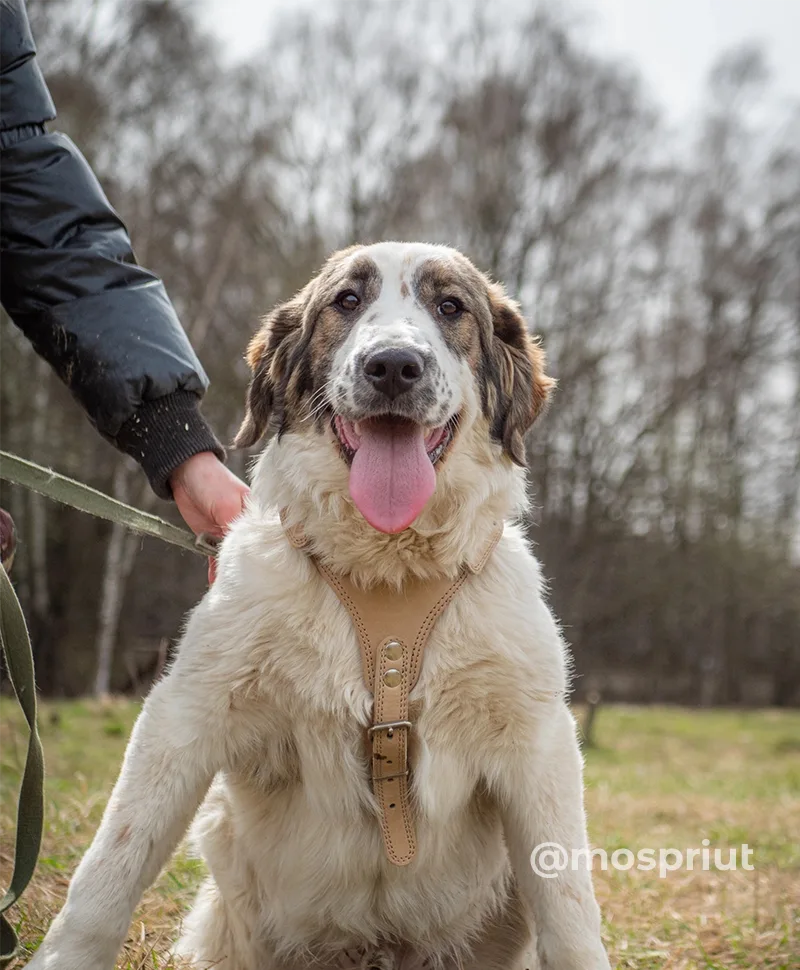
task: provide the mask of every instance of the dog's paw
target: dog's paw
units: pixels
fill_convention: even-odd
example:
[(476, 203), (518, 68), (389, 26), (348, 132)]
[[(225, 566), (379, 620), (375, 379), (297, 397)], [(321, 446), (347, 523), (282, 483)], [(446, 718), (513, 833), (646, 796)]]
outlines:
[(540, 936), (538, 942), (538, 961), (537, 970), (612, 970), (604, 947), (600, 941), (590, 943), (558, 940), (544, 939)]
[(26, 970), (113, 970), (115, 962), (115, 953), (110, 956), (108, 948), (99, 948), (91, 943), (57, 940), (51, 940), (49, 934), (39, 947), (31, 960), (26, 966)]

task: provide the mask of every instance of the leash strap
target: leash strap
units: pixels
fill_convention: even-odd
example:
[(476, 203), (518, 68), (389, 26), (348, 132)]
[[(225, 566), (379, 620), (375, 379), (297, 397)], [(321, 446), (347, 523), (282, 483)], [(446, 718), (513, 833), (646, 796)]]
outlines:
[(30, 730), (26, 760), (19, 793), (14, 866), (10, 884), (0, 903), (0, 967), (6, 967), (14, 957), (18, 946), (17, 936), (5, 915), (6, 910), (17, 901), (27, 886), (34, 872), (41, 843), (44, 811), (44, 761), (42, 747), (37, 728), (36, 700), (33, 657), (29, 637), (21, 607), (4, 567), (0, 564), (0, 638), (9, 678), (24, 714)]
[(111, 497), (100, 491), (47, 468), (0, 450), (0, 478), (15, 484), (22, 485), (51, 499), (97, 517), (119, 524), (138, 534), (155, 537), (195, 553), (213, 556), (216, 552), (215, 537), (206, 535), (195, 538), (187, 531), (155, 515), (145, 512)]
[[(33, 875), (41, 843), (44, 809), (44, 759), (36, 721), (35, 675), (31, 646), (22, 610), (5, 569), (0, 564), (0, 640), (10, 680), (30, 729), (28, 748), (18, 801), (14, 867), (9, 887), (0, 903), (0, 970), (13, 960), (18, 947), (17, 937), (5, 913), (20, 897)], [(180, 527), (114, 499), (99, 491), (44, 467), (0, 450), (0, 479), (28, 488), (58, 502), (123, 526), (136, 533), (155, 537), (200, 555), (215, 555), (217, 540), (212, 536), (204, 535), (196, 538)]]
[[(406, 866), (413, 860), (417, 850), (416, 835), (410, 795), (409, 736), (413, 726), (409, 715), (409, 697), (420, 676), (425, 646), (436, 621), (470, 575), (482, 570), (502, 534), (502, 525), (497, 525), (477, 560), (464, 566), (456, 579), (408, 580), (401, 591), (382, 585), (363, 590), (353, 584), (349, 577), (335, 573), (313, 556), (315, 566), (350, 615), (358, 635), (364, 683), (373, 695), (373, 723), (369, 730), (372, 780), (387, 858), (396, 866)], [(304, 549), (309, 544), (301, 526), (285, 527), (288, 540), (296, 548)]]

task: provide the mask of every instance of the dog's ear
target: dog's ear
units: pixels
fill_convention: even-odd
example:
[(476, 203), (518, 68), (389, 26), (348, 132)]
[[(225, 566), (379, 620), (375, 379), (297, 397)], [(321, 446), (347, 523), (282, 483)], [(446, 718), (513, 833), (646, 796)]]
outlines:
[(250, 447), (260, 440), (268, 428), (276, 402), (276, 396), (282, 397), (281, 387), (287, 376), (289, 358), (300, 339), (305, 301), (303, 292), (291, 300), (277, 307), (265, 317), (261, 328), (249, 343), (246, 358), (253, 375), (248, 389), (245, 416), (234, 442), (234, 447)]
[(526, 465), (525, 434), (546, 405), (555, 381), (544, 374), (545, 356), (538, 342), (531, 334), (517, 304), (507, 296), (500, 284), (489, 284), (489, 295), (493, 327), (487, 379), (488, 387), (485, 396), (485, 408), (491, 424), (493, 436), (502, 444), (504, 451), (517, 465)]

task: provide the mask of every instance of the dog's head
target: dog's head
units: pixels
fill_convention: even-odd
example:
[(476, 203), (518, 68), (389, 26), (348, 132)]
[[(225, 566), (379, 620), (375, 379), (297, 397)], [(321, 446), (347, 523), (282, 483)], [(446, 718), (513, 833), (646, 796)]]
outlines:
[[(318, 448), (326, 448), (348, 474), (348, 488), (354, 503), (371, 526), (385, 533), (403, 532), (419, 515), (436, 490), (443, 468), (458, 450), (468, 452), (479, 436), (499, 463), (524, 465), (524, 435), (546, 402), (553, 382), (543, 374), (544, 357), (513, 301), (455, 249), (423, 244), (382, 243), (353, 247), (332, 255), (321, 271), (298, 295), (272, 312), (249, 346), (248, 359), (253, 373), (244, 421), (236, 439), (237, 446), (253, 446), (267, 430), (313, 437)], [(486, 464), (486, 450), (481, 448), (475, 462)]]

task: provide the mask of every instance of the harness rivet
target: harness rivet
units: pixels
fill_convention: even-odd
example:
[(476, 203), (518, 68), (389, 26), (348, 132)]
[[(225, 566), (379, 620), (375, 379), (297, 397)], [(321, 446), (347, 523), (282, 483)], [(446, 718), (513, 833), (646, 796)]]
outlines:
[(384, 648), (385, 655), (389, 660), (396, 661), (401, 659), (403, 654), (403, 646), (397, 641), (392, 640), (387, 643)]
[(401, 679), (401, 675), (400, 671), (394, 668), (391, 668), (386, 671), (383, 677), (383, 681), (386, 686), (391, 688), (399, 686)]

